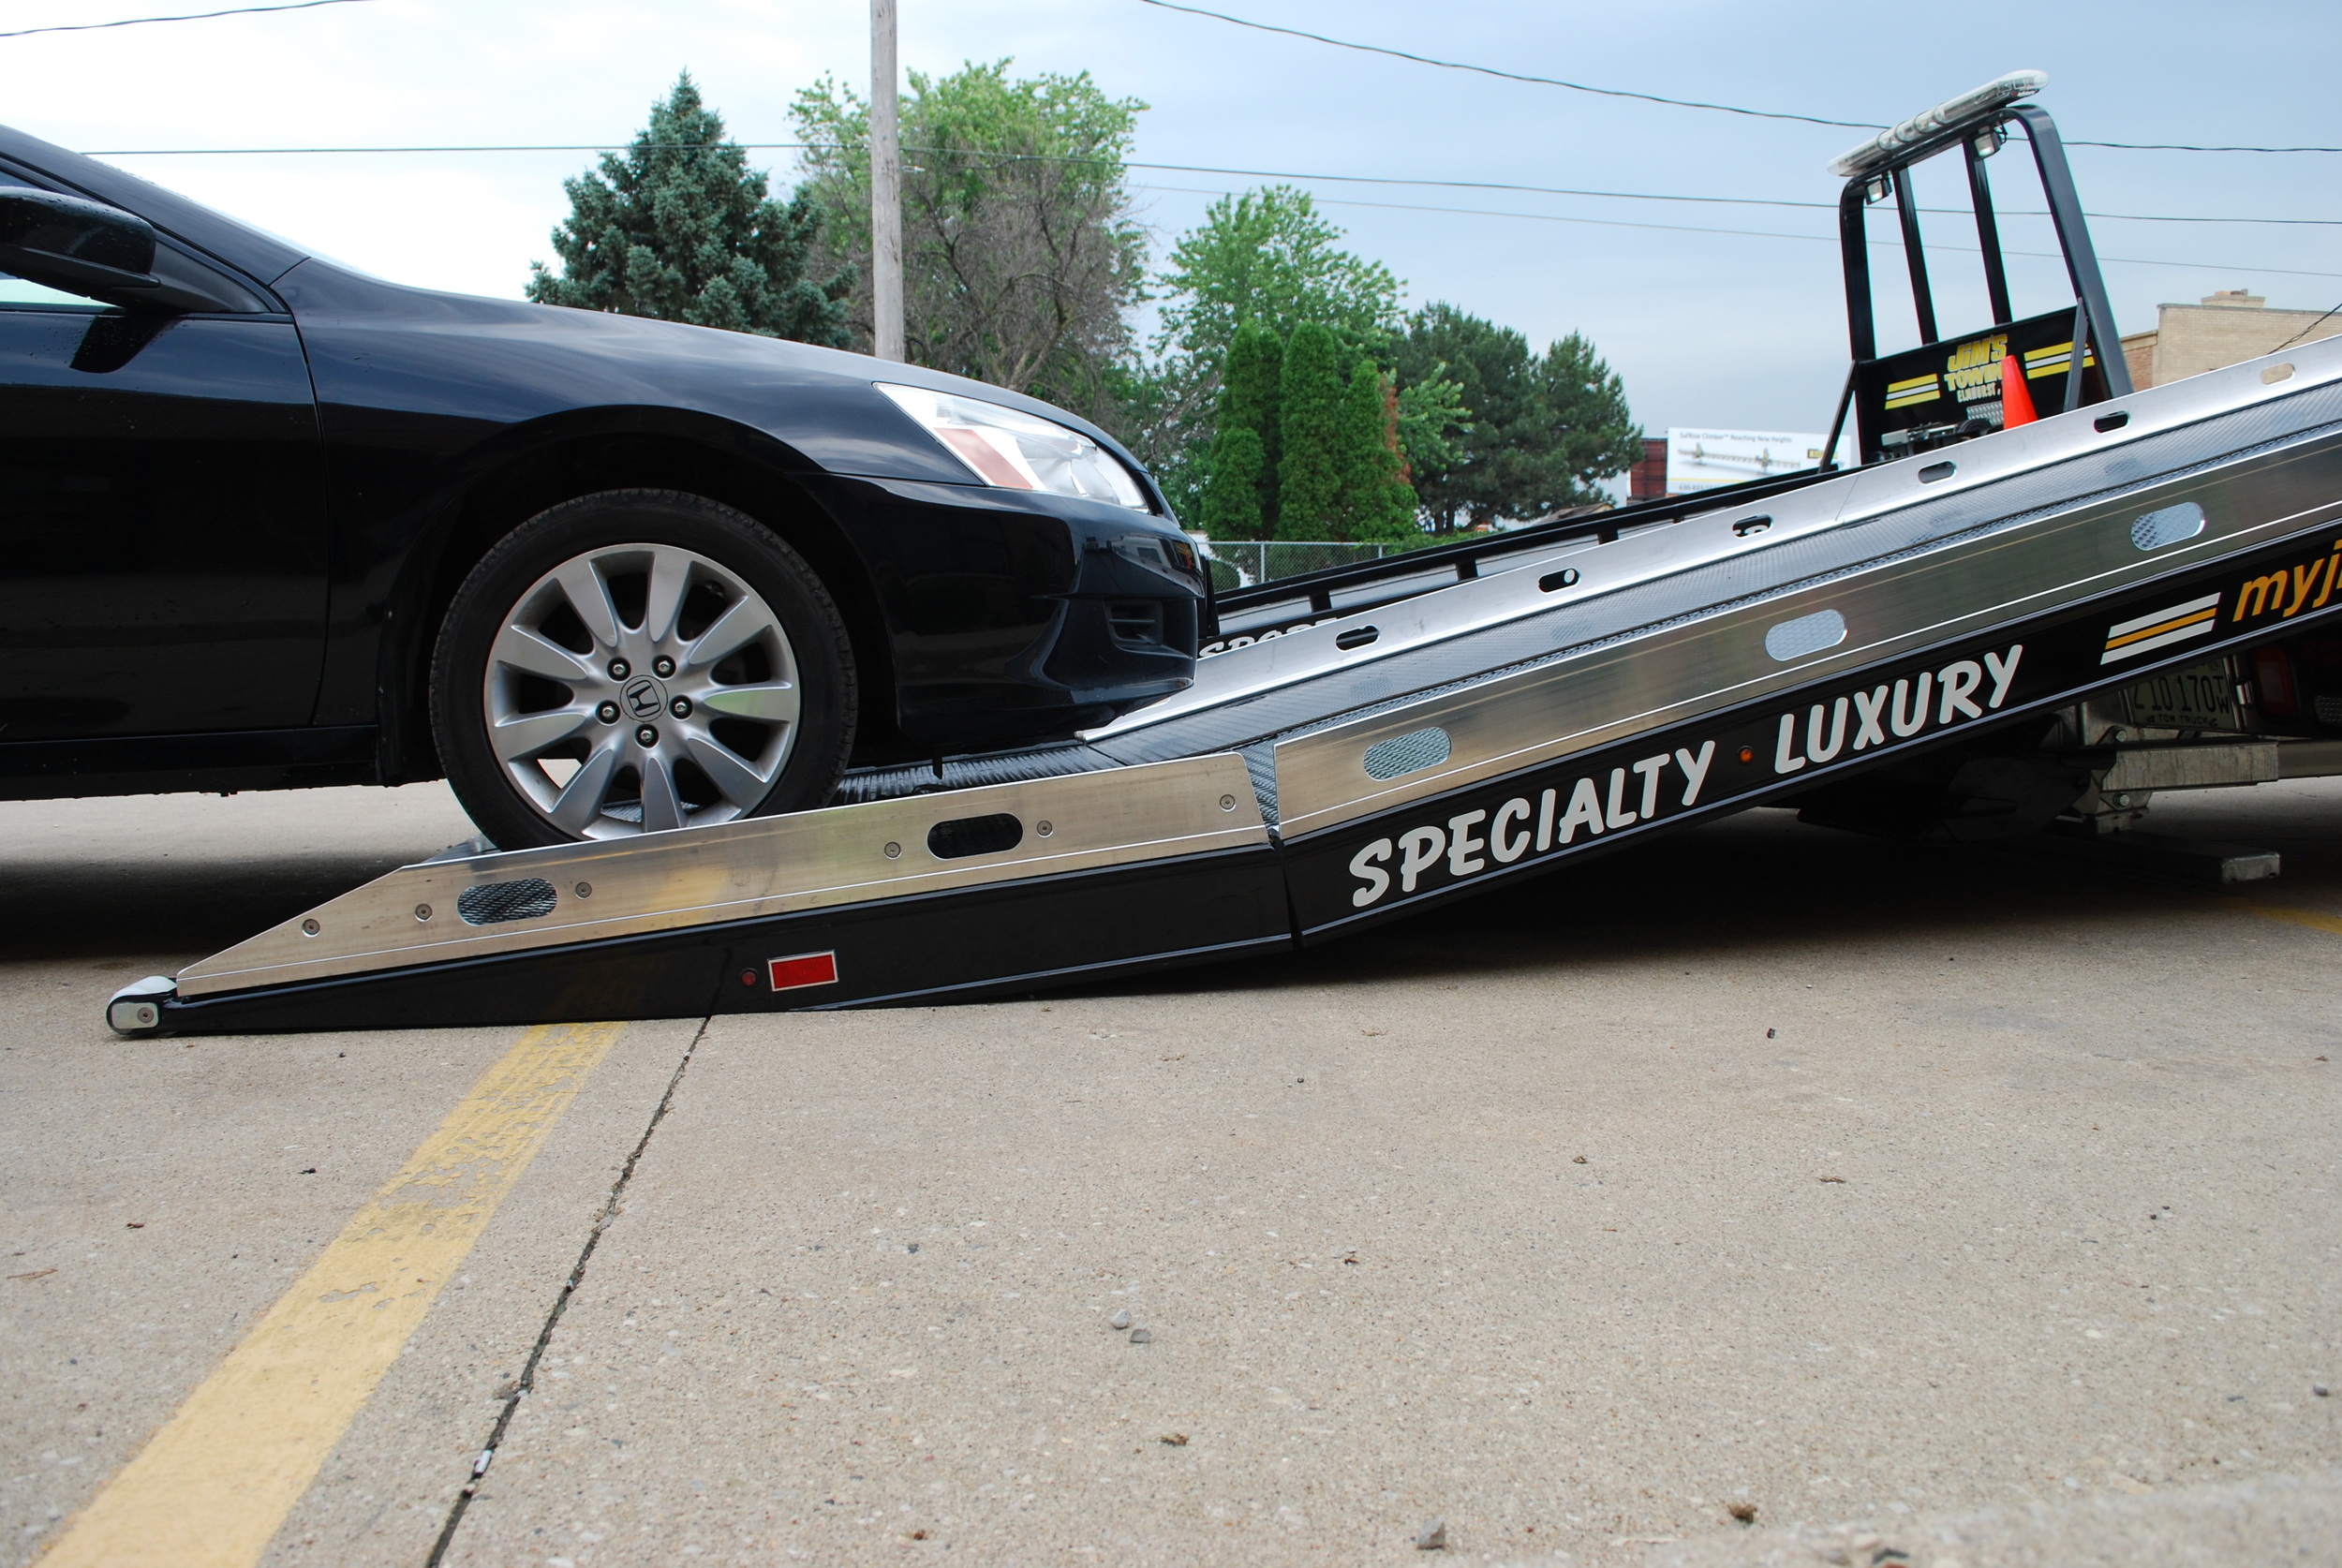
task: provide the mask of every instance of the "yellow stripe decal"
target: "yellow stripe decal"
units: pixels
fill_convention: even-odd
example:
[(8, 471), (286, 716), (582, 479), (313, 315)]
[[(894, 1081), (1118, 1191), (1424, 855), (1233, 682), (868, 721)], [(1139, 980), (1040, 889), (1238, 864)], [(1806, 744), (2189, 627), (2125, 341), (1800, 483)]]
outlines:
[(1890, 383), (1886, 389), (1889, 394), (1898, 394), (1918, 387), (1934, 387), (1936, 383), (1936, 377), (1933, 373), (1929, 375)]
[(2178, 617), (2119, 636), (2109, 638), (2105, 646), (2110, 650), (2134, 643), (2163, 635), (2181, 628), (2216, 619), (2216, 607)]
[[(2027, 379), (2065, 374), (2070, 366), (2073, 344), (2069, 342), (2028, 351), (2023, 356)], [(2085, 369), (2097, 363), (2095, 349), (2084, 352), (2083, 362)]]
[(42, 1563), (48, 1568), (245, 1568), (258, 1562), (266, 1546), (581, 1088), (624, 1029), (622, 1023), (533, 1028), (474, 1085), (468, 1095), (128, 1464), (78, 1516)]

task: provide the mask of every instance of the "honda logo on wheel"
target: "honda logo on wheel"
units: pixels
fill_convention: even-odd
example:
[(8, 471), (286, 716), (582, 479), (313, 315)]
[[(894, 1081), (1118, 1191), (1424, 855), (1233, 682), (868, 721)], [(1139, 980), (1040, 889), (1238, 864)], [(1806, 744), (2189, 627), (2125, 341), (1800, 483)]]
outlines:
[(629, 713), (635, 719), (650, 719), (659, 717), (666, 705), (665, 694), (660, 684), (650, 677), (639, 677), (625, 687), (622, 696)]

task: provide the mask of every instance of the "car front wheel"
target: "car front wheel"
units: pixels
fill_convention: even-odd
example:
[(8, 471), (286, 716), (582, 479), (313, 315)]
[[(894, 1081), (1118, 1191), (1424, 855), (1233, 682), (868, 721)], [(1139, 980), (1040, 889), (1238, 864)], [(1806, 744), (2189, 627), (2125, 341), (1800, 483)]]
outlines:
[(506, 537), (473, 569), (454, 596), (437, 636), (430, 702), (435, 735), (451, 785), (477, 825), (504, 850), (630, 836), (822, 806), (835, 788), (852, 745), (856, 691), (852, 645), (831, 596), (795, 550), (750, 517), (699, 496), (664, 492), (615, 492), (574, 499), (538, 515)]

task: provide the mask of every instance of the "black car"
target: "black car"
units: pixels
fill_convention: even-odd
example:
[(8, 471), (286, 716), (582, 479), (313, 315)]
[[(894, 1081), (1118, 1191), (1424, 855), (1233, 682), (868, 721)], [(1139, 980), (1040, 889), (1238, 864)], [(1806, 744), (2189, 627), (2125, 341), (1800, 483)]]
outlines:
[(1197, 557), (1150, 480), (1108, 436), (1055, 407), (983, 384), (836, 350), (665, 322), (406, 288), (357, 274), (87, 157), (0, 128), (0, 798), (406, 782), (445, 775), (481, 828), (506, 848), (671, 828), (823, 805), (849, 767), (893, 765), (1062, 738), (1188, 685), (1207, 602)]

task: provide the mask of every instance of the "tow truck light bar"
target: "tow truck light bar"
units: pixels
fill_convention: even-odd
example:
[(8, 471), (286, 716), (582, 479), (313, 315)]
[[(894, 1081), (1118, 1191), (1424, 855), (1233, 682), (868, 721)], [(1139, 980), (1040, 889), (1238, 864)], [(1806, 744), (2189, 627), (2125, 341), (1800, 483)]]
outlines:
[[(1904, 150), (1940, 136), (1952, 126), (1979, 113), (2038, 94), (2049, 81), (2045, 71), (2029, 69), (2012, 72), (1945, 102), (1886, 131), (1841, 155), (1829, 165), (1831, 173), (1847, 180), (1884, 165)], [(1979, 143), (1979, 155), (1989, 155)]]

